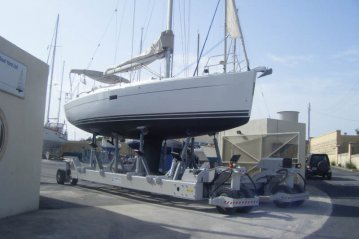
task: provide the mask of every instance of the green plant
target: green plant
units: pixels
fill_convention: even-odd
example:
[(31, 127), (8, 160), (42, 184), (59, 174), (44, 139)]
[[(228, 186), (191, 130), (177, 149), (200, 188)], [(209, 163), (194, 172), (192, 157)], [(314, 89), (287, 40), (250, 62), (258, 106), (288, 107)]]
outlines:
[(334, 166), (336, 165), (335, 161), (331, 161), (331, 165)]
[(346, 168), (351, 169), (357, 169), (356, 165), (351, 162), (346, 162)]

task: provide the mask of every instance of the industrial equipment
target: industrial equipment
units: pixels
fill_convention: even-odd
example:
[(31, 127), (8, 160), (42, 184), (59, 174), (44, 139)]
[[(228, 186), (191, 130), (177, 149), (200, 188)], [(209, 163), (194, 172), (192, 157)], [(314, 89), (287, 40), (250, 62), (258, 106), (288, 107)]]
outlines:
[[(171, 168), (165, 175), (156, 175), (151, 173), (148, 163), (149, 162), (143, 152), (144, 138), (141, 132), (140, 148), (134, 160), (134, 167), (131, 169), (125, 168), (117, 153), (113, 163), (108, 166), (103, 165), (101, 161), (97, 159), (95, 152), (95, 148), (93, 148), (90, 164), (83, 164), (77, 157), (70, 157), (66, 159), (66, 170), (58, 169), (56, 177), (58, 183), (63, 184), (66, 182), (76, 185), (79, 179), (98, 183), (154, 193), (192, 200), (198, 200), (209, 199), (209, 204), (214, 205), (220, 213), (229, 214), (236, 212), (247, 212), (259, 204), (259, 200), (252, 189), (242, 187), (241, 180), (246, 172), (246, 168), (236, 167), (227, 167), (221, 166), (211, 167), (208, 163), (201, 166), (189, 168), (189, 165), (194, 165), (192, 157), (187, 155), (193, 155), (193, 147), (189, 147), (191, 138), (187, 138), (181, 154), (174, 153)], [(118, 147), (118, 138), (115, 136), (115, 147)]]
[(273, 201), (276, 206), (281, 207), (299, 206), (307, 199), (309, 198), (309, 194), (305, 190), (305, 179), (300, 173), (301, 164), (294, 164), (292, 158), (264, 158), (258, 163), (259, 172), (243, 180), (244, 187), (254, 187), (257, 195), (259, 195), (260, 201)]

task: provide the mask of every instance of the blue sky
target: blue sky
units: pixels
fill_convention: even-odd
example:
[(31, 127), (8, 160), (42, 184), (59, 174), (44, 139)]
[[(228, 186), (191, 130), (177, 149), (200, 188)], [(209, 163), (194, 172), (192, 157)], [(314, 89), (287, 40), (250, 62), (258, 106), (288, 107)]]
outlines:
[[(353, 135), (359, 123), (359, 1), (353, 0), (270, 0), (236, 0), (251, 67), (264, 65), (273, 68), (273, 75), (258, 79), (254, 100), (252, 118), (278, 118), (276, 112), (284, 110), (300, 111), (299, 122), (307, 123), (307, 105), (311, 102), (311, 136), (316, 136), (335, 130), (339, 130)], [(131, 57), (132, 39), (133, 0), (108, 0), (104, 1), (86, 0), (71, 1), (67, 0), (16, 0), (8, 1), (0, 0), (1, 8), (0, 35), (42, 60), (46, 61), (48, 52), (47, 47), (50, 43), (54, 28), (57, 14), (60, 13), (60, 20), (55, 77), (55, 84), (61, 77), (62, 61), (66, 61), (65, 72), (65, 88), (69, 90), (68, 72), (72, 68), (86, 68), (92, 58), (90, 69), (104, 70)], [(178, 1), (174, 0), (175, 74), (183, 68), (183, 63), (192, 63), (196, 54), (197, 32), (201, 35), (202, 43), (218, 0), (184, 0)], [(159, 35), (166, 25), (166, 0), (136, 0), (133, 55), (139, 52), (141, 26), (144, 28), (144, 48), (148, 47)], [(220, 4), (205, 51), (211, 48), (223, 38), (223, 6)], [(69, 137), (78, 139), (86, 135), (69, 125)], [(208, 55), (221, 54), (224, 46), (220, 45)], [(57, 103), (54, 99), (52, 115), (56, 115)], [(58, 86), (54, 86), (55, 98), (58, 97)], [(193, 70), (191, 67), (185, 74), (192, 74)], [(88, 83), (84, 88), (94, 85)]]

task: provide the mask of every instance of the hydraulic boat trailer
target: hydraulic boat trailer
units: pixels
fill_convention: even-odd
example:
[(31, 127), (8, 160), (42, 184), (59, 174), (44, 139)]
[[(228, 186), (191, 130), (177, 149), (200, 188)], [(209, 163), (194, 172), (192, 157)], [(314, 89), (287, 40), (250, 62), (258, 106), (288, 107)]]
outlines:
[(300, 173), (301, 164), (292, 162), (294, 161), (290, 158), (262, 158), (257, 166), (261, 171), (242, 180), (242, 185), (247, 187), (254, 185), (256, 194), (259, 196), (261, 202), (269, 201), (273, 201), (276, 206), (281, 207), (300, 206), (305, 200), (309, 199), (309, 194), (305, 189), (306, 183), (304, 178)]
[[(193, 166), (194, 139), (192, 139), (191, 153), (188, 159), (188, 150), (190, 143), (190, 138), (187, 139), (183, 148), (181, 155), (173, 154), (173, 160), (170, 170), (164, 175), (152, 175), (149, 170), (146, 159), (143, 153), (144, 138), (141, 132), (140, 143), (140, 148), (135, 158), (135, 169), (131, 170), (126, 170), (122, 162), (119, 158), (118, 141), (119, 136), (114, 135), (115, 157), (107, 168), (97, 159), (94, 146), (91, 151), (90, 166), (81, 163), (77, 157), (70, 157), (65, 159), (66, 165), (65, 170), (61, 169), (57, 169), (56, 179), (58, 184), (63, 184), (68, 181), (71, 185), (76, 185), (79, 179), (102, 184), (137, 190), (191, 200), (199, 200), (208, 199), (210, 205), (214, 205), (220, 213), (227, 214), (231, 214), (235, 212), (248, 212), (255, 206), (259, 206), (259, 198), (255, 193), (255, 184), (246, 172), (246, 168), (236, 166), (236, 157), (232, 157), (230, 166), (226, 167), (221, 166), (211, 167), (207, 166), (199, 168), (188, 168), (191, 162)], [(273, 195), (274, 202), (279, 201), (283, 203), (291, 203), (309, 197), (302, 195), (298, 198), (294, 196), (293, 191), (284, 191), (277, 195)], [(252, 188), (248, 182), (242, 182), (245, 174), (253, 184)], [(94, 134), (92, 145), (96, 145), (96, 139)], [(217, 141), (214, 136), (214, 142), (216, 145)]]

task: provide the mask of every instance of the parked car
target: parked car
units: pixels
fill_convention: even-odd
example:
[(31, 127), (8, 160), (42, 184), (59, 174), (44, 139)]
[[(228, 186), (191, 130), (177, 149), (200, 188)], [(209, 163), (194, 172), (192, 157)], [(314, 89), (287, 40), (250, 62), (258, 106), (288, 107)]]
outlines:
[(311, 154), (307, 157), (306, 162), (305, 174), (306, 178), (308, 178), (314, 176), (321, 176), (325, 179), (326, 179), (330, 180), (332, 176), (332, 172), (331, 170), (329, 158), (327, 154)]

